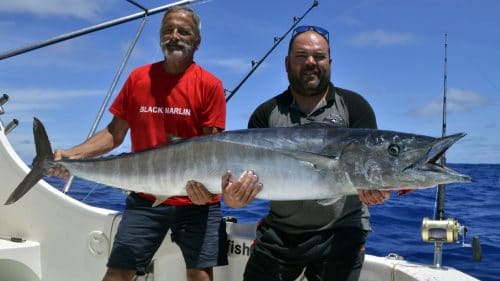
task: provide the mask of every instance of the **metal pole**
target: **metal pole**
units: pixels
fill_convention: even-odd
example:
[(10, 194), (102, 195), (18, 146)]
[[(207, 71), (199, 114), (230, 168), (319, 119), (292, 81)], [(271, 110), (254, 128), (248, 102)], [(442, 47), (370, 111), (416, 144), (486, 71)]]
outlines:
[[(447, 97), (447, 34), (445, 34), (445, 43), (444, 47), (445, 51), (444, 58), (444, 80), (443, 103), (442, 137), (446, 137), (446, 115), (447, 107), (446, 109)], [(436, 220), (443, 220), (445, 217), (445, 184), (438, 184), (437, 203), (435, 217)], [(434, 266), (438, 268), (442, 266), (442, 252), (443, 242), (436, 242), (434, 252)], [(446, 164), (446, 158), (444, 154), (440, 157), (440, 164), (443, 168)]]
[[(130, 45), (120, 66), (115, 76), (100, 108), (97, 115), (95, 120), (88, 134), (87, 139), (91, 137), (95, 132), (101, 120), (106, 108), (118, 82), (121, 75), (127, 63), (138, 40), (144, 28), (145, 24), (147, 20), (147, 13), (143, 19)], [(63, 190), (64, 194), (68, 192), (72, 184), (74, 178), (72, 175), (65, 183)]]
[(434, 258), (433, 265), (435, 268), (441, 268), (442, 264), (442, 257), (443, 243), (441, 242), (435, 242), (434, 254)]
[(275, 37), (275, 40), (273, 45), (269, 51), (257, 62), (252, 61), (252, 68), (250, 71), (235, 88), (231, 91), (228, 90), (230, 93), (228, 97), (226, 97), (226, 102), (228, 102), (232, 97), (246, 81), (260, 65), (281, 42), (293, 29), (314, 7), (318, 6), (318, 0), (314, 0), (312, 5), (311, 6), (302, 16), (303, 17), (294, 17), (294, 23), (291, 27), (283, 36), (279, 37)]
[(152, 9), (143, 11), (138, 13), (108, 21), (103, 23), (61, 35), (57, 36), (53, 38), (30, 45), (2, 53), (0, 53), (0, 60), (15, 56), (37, 49), (77, 37), (107, 28), (127, 22), (149, 15), (152, 15), (166, 10), (171, 7), (176, 6), (186, 5), (205, 0), (184, 0), (165, 5)]

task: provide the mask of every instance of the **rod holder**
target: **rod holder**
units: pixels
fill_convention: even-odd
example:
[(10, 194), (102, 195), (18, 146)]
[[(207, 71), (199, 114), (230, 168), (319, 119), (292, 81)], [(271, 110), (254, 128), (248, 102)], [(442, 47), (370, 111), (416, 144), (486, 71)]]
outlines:
[(4, 105), (9, 99), (9, 96), (6, 94), (2, 94), (4, 95), (0, 95), (0, 106)]
[(481, 261), (482, 259), (482, 251), (480, 243), (480, 240), (478, 236), (474, 236), (472, 239), (472, 257), (473, 261)]
[(5, 135), (9, 134), (14, 128), (18, 126), (19, 122), (17, 119), (13, 119), (5, 128)]
[(2, 94), (4, 95), (0, 95), (0, 115), (4, 114), (5, 112), (4, 108), (3, 107), (4, 104), (9, 100), (9, 96), (6, 94)]

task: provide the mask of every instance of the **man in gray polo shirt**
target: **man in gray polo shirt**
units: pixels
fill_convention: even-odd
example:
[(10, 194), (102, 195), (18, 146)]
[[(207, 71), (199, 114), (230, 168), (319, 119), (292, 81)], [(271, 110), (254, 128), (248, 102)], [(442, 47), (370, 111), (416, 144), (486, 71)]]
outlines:
[[(270, 201), (270, 213), (259, 224), (255, 243), (245, 270), (244, 279), (248, 281), (279, 280), (295, 280), (303, 271), (308, 280), (358, 280), (364, 259), (364, 246), (367, 234), (370, 230), (367, 204), (375, 204), (382, 203), (390, 197), (390, 193), (375, 190), (369, 191), (359, 191), (358, 195), (346, 196), (332, 205), (322, 205), (314, 201)], [(362, 128), (376, 128), (376, 119), (371, 107), (364, 98), (354, 92), (336, 87), (330, 82), (331, 64), (328, 30), (315, 26), (301, 26), (294, 29), (285, 63), (290, 85), (287, 90), (260, 105), (254, 112), (249, 121), (248, 128), (289, 127), (314, 122), (327, 123), (337, 127)], [(245, 182), (238, 196), (225, 195), (225, 202), (231, 207), (241, 207), (251, 202), (262, 187), (256, 184), (256, 176), (249, 173), (241, 177), (239, 184)], [(236, 185), (230, 187), (231, 192), (236, 192)]]

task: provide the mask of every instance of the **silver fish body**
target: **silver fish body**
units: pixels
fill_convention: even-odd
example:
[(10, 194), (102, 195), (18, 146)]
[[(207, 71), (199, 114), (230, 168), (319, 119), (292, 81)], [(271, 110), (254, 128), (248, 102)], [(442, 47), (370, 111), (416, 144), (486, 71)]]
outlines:
[[(32, 167), (39, 167), (45, 171), (54, 165), (63, 165), (72, 175), (107, 185), (130, 191), (150, 193), (162, 198), (178, 195), (186, 195), (185, 186), (188, 180), (195, 180), (204, 184), (211, 193), (221, 193), (221, 177), (228, 169), (237, 175), (246, 170), (254, 170), (264, 187), (256, 198), (271, 200), (305, 200), (338, 198), (344, 195), (357, 193), (357, 189), (390, 189), (425, 188), (441, 184), (470, 181), (470, 177), (439, 166), (434, 163), (448, 148), (466, 134), (458, 134), (444, 138), (438, 138), (399, 132), (368, 129), (339, 129), (317, 124), (298, 127), (255, 129), (231, 131), (172, 142), (164, 147), (136, 153), (131, 153), (85, 160), (73, 160), (53, 161), (48, 157), (36, 157)], [(34, 135), (46, 136), (43, 125), (35, 118)], [(11, 203), (27, 192), (20, 185), (17, 189), (24, 191), (14, 192), (7, 202)], [(40, 139), (37, 143), (37, 148), (46, 147)], [(37, 132), (43, 129), (43, 133)]]

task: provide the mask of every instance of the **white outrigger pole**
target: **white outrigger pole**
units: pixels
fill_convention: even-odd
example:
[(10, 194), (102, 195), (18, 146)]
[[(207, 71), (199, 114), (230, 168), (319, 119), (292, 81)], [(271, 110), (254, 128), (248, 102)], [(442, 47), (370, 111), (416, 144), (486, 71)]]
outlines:
[(5, 52), (0, 54), (0, 60), (1, 60), (15, 56), (41, 48), (57, 43), (81, 36), (90, 33), (118, 25), (144, 17), (162, 12), (174, 6), (179, 6), (191, 4), (198, 2), (205, 1), (207, 0), (183, 0), (161, 6), (151, 9), (147, 9), (132, 0), (128, 0), (126, 1), (142, 9), (143, 11), (123, 17), (115, 19), (75, 31), (60, 35), (50, 39)]

